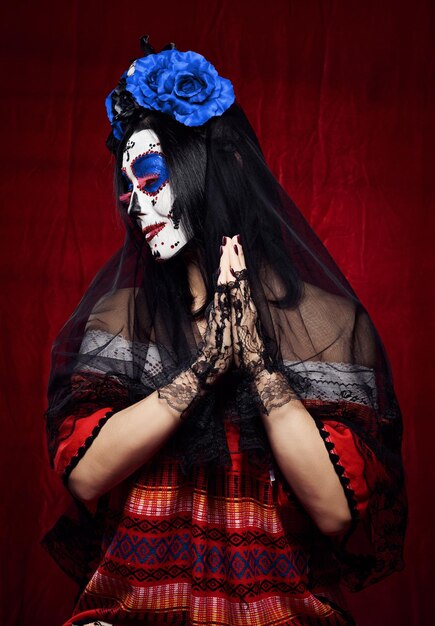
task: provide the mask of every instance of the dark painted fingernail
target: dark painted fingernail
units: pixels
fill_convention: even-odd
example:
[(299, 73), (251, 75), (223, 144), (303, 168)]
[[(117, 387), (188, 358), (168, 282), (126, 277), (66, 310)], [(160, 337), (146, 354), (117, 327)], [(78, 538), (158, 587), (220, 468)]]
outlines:
[(235, 278), (236, 276), (236, 274), (234, 270), (232, 269), (234, 268), (230, 268), (230, 271)]
[(218, 271), (217, 276), (219, 277), (221, 273), (221, 268), (219, 268)]
[(221, 244), (220, 249), (220, 255), (222, 255), (223, 251), (223, 247)]
[(236, 245), (233, 246), (235, 251), (237, 255), (239, 254), (238, 249)]
[(223, 236), (222, 239), (222, 244), (225, 245), (226, 243), (226, 238), (227, 240), (226, 236)]
[(241, 243), (241, 238), (239, 233), (237, 236), (237, 240), (240, 245)]

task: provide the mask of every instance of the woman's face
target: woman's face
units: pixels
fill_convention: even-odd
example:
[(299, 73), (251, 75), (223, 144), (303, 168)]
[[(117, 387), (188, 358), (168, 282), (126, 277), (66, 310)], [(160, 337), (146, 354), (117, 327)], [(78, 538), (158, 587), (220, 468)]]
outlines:
[(156, 260), (165, 260), (171, 258), (187, 243), (189, 239), (181, 221), (173, 217), (172, 212), (173, 198), (166, 161), (160, 146), (158, 136), (151, 130), (145, 129), (133, 133), (127, 143), (123, 153), (122, 172), (128, 191), (121, 196), (120, 200), (128, 205), (128, 214), (137, 221)]

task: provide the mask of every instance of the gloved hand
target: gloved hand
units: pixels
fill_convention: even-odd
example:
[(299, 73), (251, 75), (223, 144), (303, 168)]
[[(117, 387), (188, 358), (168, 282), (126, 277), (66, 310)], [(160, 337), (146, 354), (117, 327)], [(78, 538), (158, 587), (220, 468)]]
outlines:
[(197, 355), (190, 367), (179, 374), (167, 385), (158, 390), (159, 397), (165, 399), (169, 405), (180, 413), (180, 419), (185, 419), (194, 402), (207, 393), (217, 381), (229, 368), (233, 361), (233, 350), (231, 334), (230, 303), (228, 288), (228, 283), (231, 279), (228, 256), (223, 254), (224, 244), (221, 248), (221, 255), (216, 288), (213, 302), (207, 317), (207, 323), (203, 340), (199, 346)]
[(266, 414), (270, 413), (272, 409), (282, 406), (297, 397), (285, 377), (270, 360), (266, 353), (264, 344), (261, 334), (258, 312), (252, 297), (243, 250), (239, 235), (232, 238), (230, 246), (226, 250), (229, 259), (230, 269), (233, 279), (228, 285), (231, 301), (231, 323), (234, 358), (235, 364), (243, 370), (252, 383), (252, 389), (257, 395), (263, 409)]

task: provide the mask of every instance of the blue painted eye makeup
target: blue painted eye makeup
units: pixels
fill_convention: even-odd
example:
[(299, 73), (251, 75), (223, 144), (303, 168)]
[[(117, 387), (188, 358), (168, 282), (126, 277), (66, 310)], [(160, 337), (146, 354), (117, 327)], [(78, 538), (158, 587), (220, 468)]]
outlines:
[(164, 155), (157, 153), (149, 153), (136, 157), (131, 165), (132, 172), (137, 179), (139, 188), (147, 194), (153, 195), (159, 192), (164, 185), (168, 182), (169, 174)]

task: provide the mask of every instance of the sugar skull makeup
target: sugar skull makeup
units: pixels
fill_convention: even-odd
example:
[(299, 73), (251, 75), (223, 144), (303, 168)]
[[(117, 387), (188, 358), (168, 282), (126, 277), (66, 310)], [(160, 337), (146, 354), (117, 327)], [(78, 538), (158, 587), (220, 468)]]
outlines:
[(152, 130), (144, 129), (132, 134), (124, 150), (122, 166), (122, 175), (124, 179), (126, 192), (119, 199), (128, 206), (128, 214), (137, 221), (156, 260), (167, 260), (177, 253), (189, 240), (187, 233), (180, 220), (173, 217), (172, 208), (174, 199), (169, 181), (169, 176), (165, 157), (161, 149), (158, 137)]

